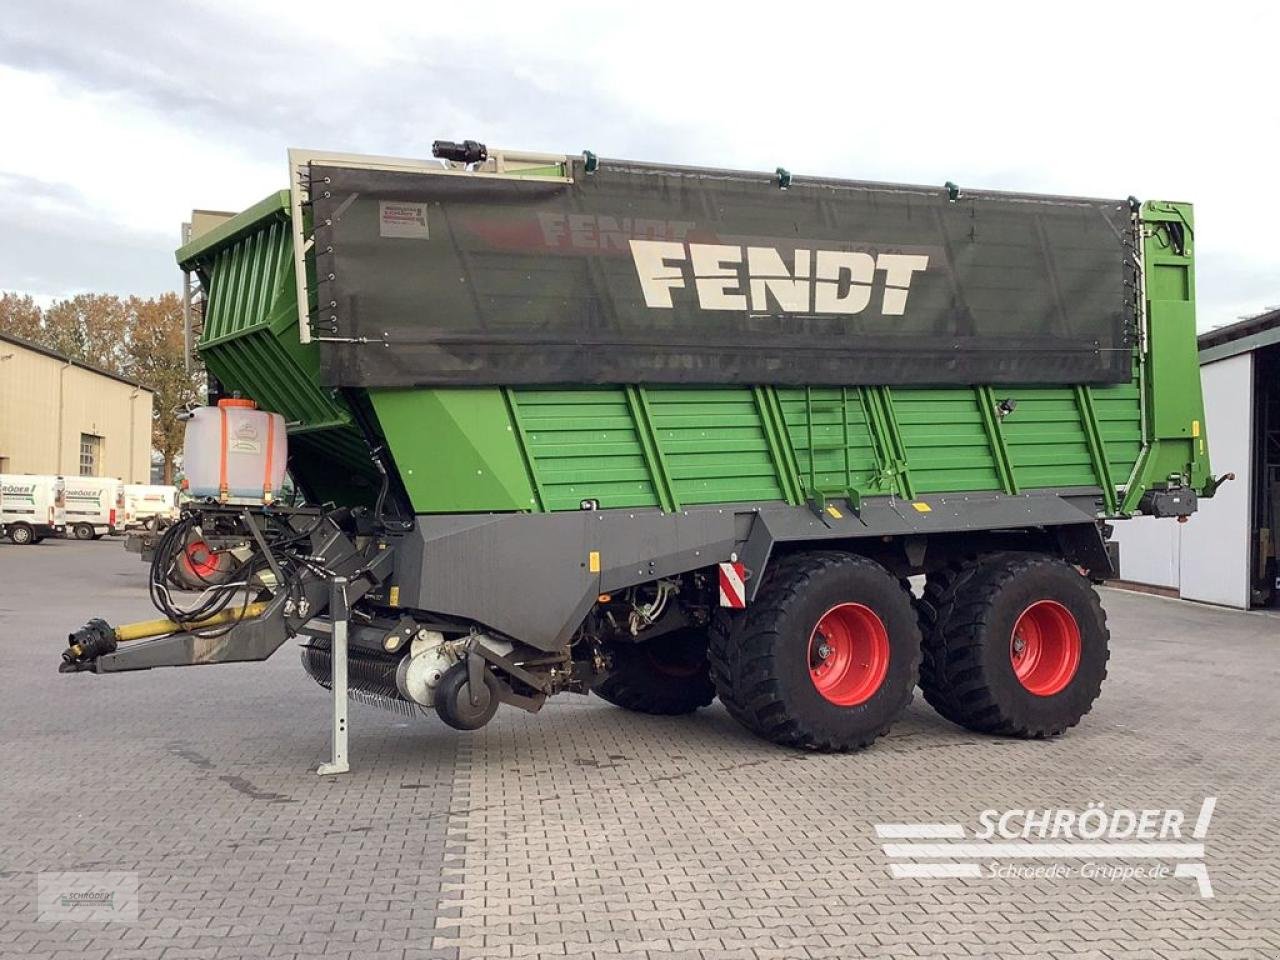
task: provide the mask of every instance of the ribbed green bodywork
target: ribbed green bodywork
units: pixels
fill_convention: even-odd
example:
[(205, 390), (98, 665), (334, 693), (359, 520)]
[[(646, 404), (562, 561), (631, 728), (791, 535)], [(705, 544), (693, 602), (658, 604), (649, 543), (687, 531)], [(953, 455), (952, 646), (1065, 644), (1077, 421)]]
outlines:
[[(779, 500), (791, 503), (891, 493), (908, 499), (922, 494), (1086, 487), (1115, 491), (1114, 477), (1128, 478), (1141, 448), (1137, 385), (1113, 387), (900, 388), (640, 387), (372, 391), (373, 405), (418, 512), (580, 509), (583, 499), (608, 507), (658, 507), (669, 511), (702, 504)], [(1017, 400), (1016, 410), (1001, 421), (995, 405), (1006, 396)]]
[[(828, 387), (719, 386), (681, 387), (632, 385), (552, 388), (431, 388), (367, 391), (369, 405), (416, 513), (578, 510), (587, 499), (604, 508), (654, 507), (669, 511), (702, 504), (780, 501), (796, 504), (887, 494), (908, 498), (934, 493), (1024, 492), (1037, 489), (1098, 488), (1106, 514), (1132, 513), (1144, 491), (1174, 481), (1204, 489), (1209, 480), (1195, 340), (1193, 246), (1190, 206), (1151, 202), (1142, 208), (1147, 295), (1145, 339), (1135, 347), (1133, 382), (1116, 386)], [(200, 274), (208, 296), (199, 354), (224, 386), (284, 415), (290, 427), (290, 468), (317, 496), (340, 503), (368, 503), (376, 482), (368, 449), (345, 398), (319, 386), (318, 345), (299, 343), (287, 192), (269, 198), (178, 252), (179, 263)], [(1002, 416), (1004, 400), (1017, 404)]]

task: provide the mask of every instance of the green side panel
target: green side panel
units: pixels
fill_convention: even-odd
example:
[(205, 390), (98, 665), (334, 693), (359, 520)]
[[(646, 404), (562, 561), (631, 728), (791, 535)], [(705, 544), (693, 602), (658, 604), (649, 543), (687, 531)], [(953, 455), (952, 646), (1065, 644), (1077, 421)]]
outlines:
[(755, 397), (749, 387), (711, 387), (698, 389), (647, 387), (640, 390), (645, 395), (661, 459), (669, 475), (677, 507), (711, 503), (785, 499)]
[(543, 495), (544, 510), (579, 510), (583, 499), (597, 499), (601, 508), (661, 506), (639, 431), (623, 386), (585, 389), (544, 389), (518, 388), (510, 391), (514, 411), (525, 437), (531, 466)]
[(1152, 434), (1155, 439), (1190, 439), (1196, 430), (1193, 424), (1203, 422), (1203, 402), (1200, 384), (1194, 301), (1194, 225), (1189, 204), (1159, 203), (1144, 206), (1144, 218), (1159, 226), (1147, 231), (1144, 247), (1150, 358)]
[(969, 388), (896, 388), (886, 389), (905, 451), (913, 489), (917, 494), (940, 492), (999, 491), (1002, 487), (991, 445), (975, 391)]
[(1002, 387), (996, 388), (996, 396), (1014, 398), (1018, 406), (999, 424), (1019, 489), (1055, 487), (1096, 486), (1098, 482), (1081, 413), (1072, 387)]
[(1153, 435), (1159, 439), (1189, 439), (1193, 433), (1193, 422), (1203, 420), (1203, 405), (1199, 376), (1199, 364), (1196, 346), (1196, 324), (1194, 303), (1170, 300), (1154, 301), (1150, 301), (1152, 361), (1151, 366), (1151, 386), (1155, 402), (1153, 406)]
[(527, 470), (519, 439), (502, 391), (495, 388), (439, 390), (373, 390), (368, 393), (380, 426), (414, 508), (420, 512), (533, 511), (538, 506)]
[(1194, 222), (1190, 204), (1148, 201), (1141, 208), (1146, 296), (1147, 354), (1146, 393), (1148, 448), (1138, 461), (1134, 482), (1126, 487), (1120, 513), (1133, 512), (1147, 489), (1185, 483), (1212, 496), (1213, 489), (1204, 428), (1203, 402), (1195, 331)]
[(802, 388), (780, 388), (776, 391), (782, 410), (788, 438), (795, 455), (801, 489), (810, 494), (816, 491), (838, 496), (851, 489), (865, 494), (882, 492), (883, 473), (859, 390), (826, 387)]
[(1135, 379), (1131, 383), (1106, 386), (1095, 386), (1090, 388), (1100, 436), (1104, 445), (1111, 476), (1118, 486), (1123, 486), (1131, 475), (1140, 452), (1142, 443), (1141, 427), (1140, 388), (1135, 371)]

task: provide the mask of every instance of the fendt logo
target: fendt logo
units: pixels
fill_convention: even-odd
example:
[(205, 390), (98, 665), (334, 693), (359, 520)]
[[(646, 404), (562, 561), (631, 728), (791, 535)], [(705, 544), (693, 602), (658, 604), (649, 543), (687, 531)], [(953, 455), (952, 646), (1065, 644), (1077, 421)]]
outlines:
[(796, 249), (791, 269), (775, 247), (691, 243), (632, 239), (629, 244), (647, 307), (657, 309), (673, 309), (672, 290), (685, 288), (691, 278), (701, 310), (769, 312), (771, 300), (782, 313), (857, 315), (872, 303), (874, 288), (881, 281), (880, 314), (887, 316), (904, 315), (914, 274), (927, 270), (929, 256), (916, 254)]

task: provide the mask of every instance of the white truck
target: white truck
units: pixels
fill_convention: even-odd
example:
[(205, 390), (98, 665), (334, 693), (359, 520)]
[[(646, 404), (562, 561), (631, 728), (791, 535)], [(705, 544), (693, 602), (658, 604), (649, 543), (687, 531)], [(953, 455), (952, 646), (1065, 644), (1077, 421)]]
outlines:
[(119, 478), (83, 477), (67, 477), (65, 485), (66, 509), (66, 536), (80, 540), (99, 539), (104, 535), (117, 533), (123, 523), (125, 504), (124, 484)]
[(65, 522), (65, 487), (63, 478), (57, 476), (4, 474), (0, 476), (0, 525), (11, 542), (18, 545), (28, 545), (40, 542), (47, 537), (62, 536)]
[(124, 484), (124, 517), (123, 526), (126, 530), (149, 529), (159, 529), (176, 521), (180, 514), (179, 490), (173, 485)]

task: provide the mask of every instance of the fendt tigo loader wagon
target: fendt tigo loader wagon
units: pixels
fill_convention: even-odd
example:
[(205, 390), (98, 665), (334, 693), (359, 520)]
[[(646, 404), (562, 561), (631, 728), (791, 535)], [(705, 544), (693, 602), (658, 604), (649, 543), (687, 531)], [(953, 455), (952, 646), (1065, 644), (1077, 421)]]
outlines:
[[(72, 635), (62, 669), (104, 672), (264, 659), (299, 634), (305, 670), (325, 687), (337, 681), (339, 621), (352, 693), (406, 710), (431, 709), (455, 728), (478, 729), (503, 702), (534, 712), (554, 693), (593, 693), (629, 711), (679, 715), (720, 700), (741, 724), (773, 742), (823, 751), (865, 747), (888, 729), (919, 687), (943, 716), (978, 731), (1029, 737), (1053, 736), (1077, 723), (1097, 698), (1108, 658), (1108, 627), (1094, 585), (1118, 572), (1107, 520), (1140, 514), (1185, 519), (1217, 487), (1208, 462), (1195, 338), (1194, 227), (1189, 204), (1056, 197), (817, 179), (567, 156), (498, 153), (473, 141), (437, 144), (435, 162), (290, 151), (291, 185), (181, 248), (178, 263), (197, 278), (203, 315), (198, 350), (211, 375), (210, 407), (194, 411), (185, 462), (205, 464), (182, 518), (154, 547), (151, 593), (168, 620), (114, 628), (99, 619)], [(169, 587), (179, 571), (209, 584), (188, 607)], [(277, 499), (286, 431), (288, 470), (302, 497)], [(906, 578), (924, 574), (927, 586), (914, 601)]]

